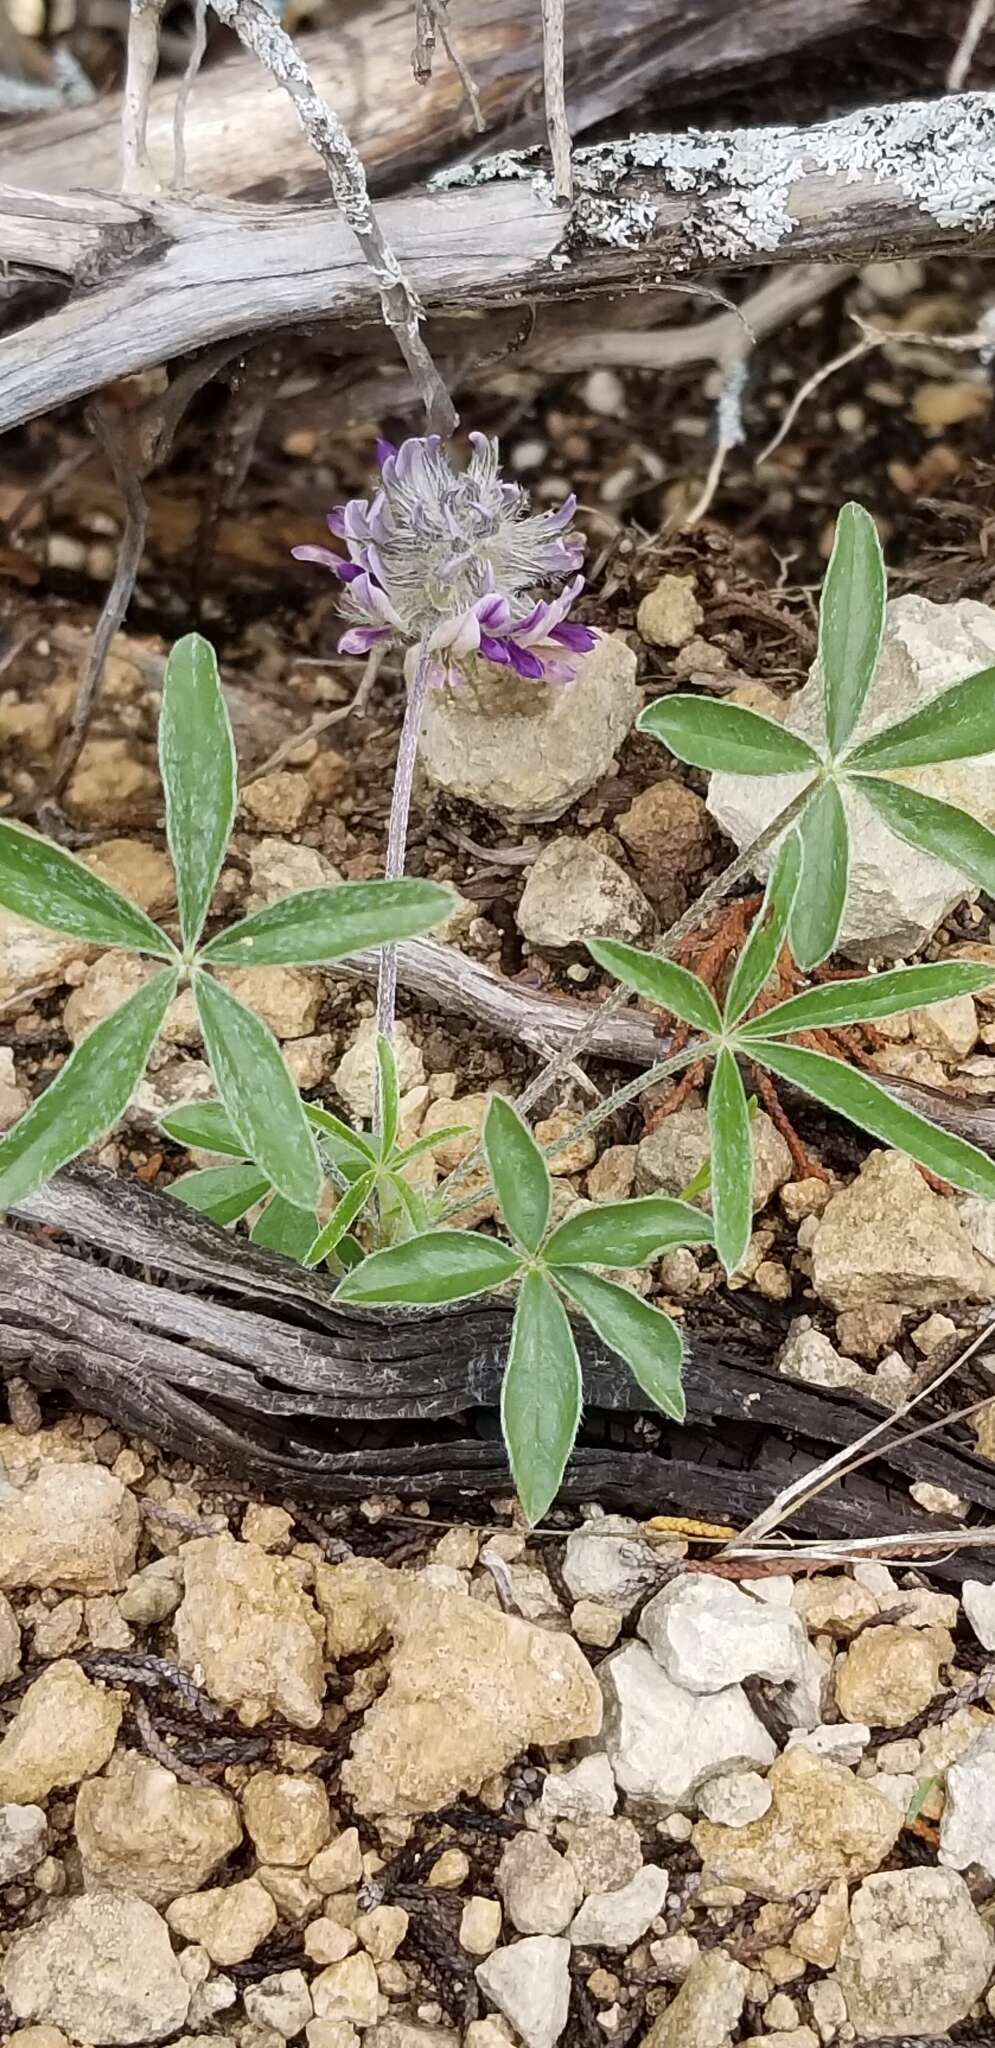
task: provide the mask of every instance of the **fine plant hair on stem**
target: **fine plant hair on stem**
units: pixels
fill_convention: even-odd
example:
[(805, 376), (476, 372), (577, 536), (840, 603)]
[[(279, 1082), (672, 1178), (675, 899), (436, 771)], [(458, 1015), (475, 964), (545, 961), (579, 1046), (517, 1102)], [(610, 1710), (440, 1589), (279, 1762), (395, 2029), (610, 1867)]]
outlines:
[(554, 193), (558, 202), (569, 204), (573, 198), (573, 181), (570, 132), (566, 109), (565, 76), (564, 0), (541, 0), (543, 35), (543, 77), (547, 132), (552, 165)]
[(122, 188), (125, 193), (155, 191), (157, 182), (148, 157), (147, 128), (150, 93), (157, 69), (159, 46), (159, 32), (164, 0), (130, 0), (126, 74), (121, 116)]
[(323, 163), (338, 207), (357, 241), (377, 282), (383, 320), (393, 334), (423, 403), (430, 430), (446, 435), (453, 433), (458, 422), (456, 410), (421, 334), (422, 307), (384, 234), (371, 202), (362, 161), (340, 120), (320, 97), (295, 43), (260, 0), (210, 0), (216, 13), (289, 95), (303, 132)]
[[(405, 708), (396, 761), (389, 819), (384, 879), (397, 880), (404, 875), (407, 835), (414, 773), (421, 727), (433, 663), (432, 653), (427, 636), (418, 645), (411, 679), (406, 690)], [(394, 1028), (397, 982), (397, 948), (388, 944), (381, 952), (377, 996), (377, 1031), (382, 1036), (391, 1040)]]

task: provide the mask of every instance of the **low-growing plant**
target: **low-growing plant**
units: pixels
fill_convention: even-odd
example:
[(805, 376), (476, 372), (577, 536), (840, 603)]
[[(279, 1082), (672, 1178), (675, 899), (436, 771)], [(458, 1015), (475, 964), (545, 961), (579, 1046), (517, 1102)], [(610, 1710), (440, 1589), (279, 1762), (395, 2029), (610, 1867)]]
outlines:
[(0, 1140), (0, 1211), (23, 1201), (62, 1166), (103, 1137), (123, 1115), (136, 1091), (179, 986), (189, 980), (224, 1115), (265, 1191), (270, 1186), (289, 1208), (310, 1213), (318, 1208), (323, 1178), (313, 1127), (272, 1031), (218, 977), (216, 970), (263, 966), (321, 965), (356, 950), (422, 934), (450, 912), (452, 895), (432, 882), (412, 880), (349, 883), (290, 894), (204, 941), (203, 928), (234, 823), (237, 800), (235, 749), (212, 648), (194, 633), (177, 643), (167, 664), (159, 723), (158, 748), (169, 846), (176, 877), (179, 940), (72, 854), (14, 824), (0, 820), (0, 905), (37, 924), (93, 945), (135, 952), (158, 964), (143, 985), (83, 1037), (48, 1088)]
[(850, 864), (850, 832), (843, 794), (863, 800), (898, 838), (947, 863), (995, 895), (995, 833), (965, 810), (892, 779), (898, 773), (995, 751), (995, 667), (989, 667), (944, 690), (916, 712), (856, 743), (853, 736), (871, 691), (884, 633), (887, 578), (874, 521), (857, 503), (842, 507), (820, 605), (818, 643), (825, 734), (818, 745), (752, 709), (709, 697), (680, 693), (655, 700), (642, 711), (637, 724), (683, 761), (706, 770), (785, 780), (786, 804), (763, 840), (795, 823), (802, 839), (802, 870), (788, 933), (796, 965), (807, 971), (821, 963), (835, 948), (845, 911)]

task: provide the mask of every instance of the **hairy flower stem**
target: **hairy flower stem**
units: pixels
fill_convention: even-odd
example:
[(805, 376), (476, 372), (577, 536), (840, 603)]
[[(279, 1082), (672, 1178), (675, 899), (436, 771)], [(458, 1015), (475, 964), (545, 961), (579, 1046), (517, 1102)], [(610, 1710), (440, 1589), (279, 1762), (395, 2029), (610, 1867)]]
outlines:
[[(389, 819), (384, 879), (395, 880), (404, 876), (412, 787), (422, 719), (431, 675), (432, 655), (426, 638), (419, 643), (413, 675), (407, 689), (404, 717), (397, 753)], [(386, 945), (380, 952), (377, 991), (377, 1032), (392, 1041), (395, 1021), (397, 980), (397, 945)], [(380, 1135), (380, 1102), (376, 1100), (373, 1130)]]
[[(808, 784), (700, 895), (662, 937), (653, 951), (662, 958), (671, 957), (679, 945), (754, 867), (756, 862), (797, 819), (811, 797), (812, 785)], [(515, 1107), (523, 1115), (569, 1071), (586, 1044), (595, 1023), (621, 1009), (629, 999), (630, 991), (620, 984), (592, 1013), (590, 1021), (565, 1048), (542, 1067), (516, 1100)], [(599, 1103), (579, 1127), (571, 1127), (570, 1142), (581, 1132), (593, 1130), (624, 1105), (675, 1068), (671, 1061), (655, 1067)], [(482, 1153), (479, 1146), (450, 1174), (437, 1193), (437, 1200), (452, 1197), (481, 1163)]]

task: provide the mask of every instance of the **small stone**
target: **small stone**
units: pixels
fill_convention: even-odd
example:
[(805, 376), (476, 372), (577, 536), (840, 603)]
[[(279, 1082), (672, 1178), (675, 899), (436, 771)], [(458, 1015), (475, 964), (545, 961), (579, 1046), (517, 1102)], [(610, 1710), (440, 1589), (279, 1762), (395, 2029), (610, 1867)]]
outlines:
[(687, 1800), (709, 1778), (727, 1769), (770, 1764), (776, 1752), (771, 1737), (753, 1712), (740, 1686), (733, 1685), (708, 1696), (694, 1695), (672, 1683), (643, 1644), (633, 1643), (609, 1654), (598, 1671), (605, 1698), (605, 1746), (619, 1787), (635, 1798), (653, 1800), (667, 1811)]
[(666, 573), (641, 600), (637, 613), (637, 630), (644, 641), (653, 646), (679, 649), (693, 638), (704, 618), (704, 613), (696, 594), (696, 586), (694, 577)]
[(244, 1724), (251, 1727), (275, 1712), (297, 1726), (314, 1727), (321, 1717), (324, 1682), (321, 1622), (287, 1562), (226, 1535), (192, 1540), (184, 1546), (184, 1598), (175, 1619), (179, 1661), (187, 1669), (200, 1671), (206, 1691), (222, 1705), (235, 1708)]
[(309, 1876), (322, 1894), (337, 1894), (362, 1881), (363, 1875), (362, 1852), (357, 1829), (353, 1827), (342, 1832), (313, 1858), (308, 1869)]
[(726, 2048), (742, 2014), (750, 1972), (719, 1947), (699, 1957), (691, 1967), (674, 1999), (644, 2037), (642, 2048)]
[(288, 1866), (258, 1864), (254, 1874), (271, 1896), (280, 1916), (290, 1926), (302, 1925), (320, 1910), (321, 1895), (304, 1872)]
[(627, 1884), (642, 1866), (643, 1858), (640, 1836), (631, 1820), (606, 1818), (577, 1824), (570, 1827), (566, 1855), (579, 1883), (581, 1896), (614, 1891)]
[(335, 886), (343, 881), (342, 873), (316, 848), (290, 843), (284, 838), (267, 837), (254, 842), (249, 852), (251, 888), (246, 899), (246, 911), (252, 912), (267, 906), (290, 894), (313, 888)]
[(854, 1359), (840, 1355), (826, 1335), (812, 1326), (810, 1318), (801, 1316), (792, 1322), (787, 1336), (777, 1355), (777, 1369), (784, 1375), (810, 1384), (827, 1388), (842, 1388), (860, 1386), (865, 1382), (865, 1373)]
[(606, 1892), (590, 1894), (581, 1906), (569, 1929), (571, 1942), (576, 1946), (603, 1947), (624, 1953), (643, 1937), (658, 1914), (664, 1910), (669, 1889), (669, 1878), (666, 1869), (646, 1863), (623, 1886)]
[(942, 1655), (934, 1642), (915, 1628), (886, 1624), (858, 1635), (835, 1672), (835, 1695), (841, 1713), (846, 1720), (865, 1723), (872, 1727), (902, 1727), (927, 1707), (939, 1689)]
[(183, 1590), (182, 1563), (176, 1556), (157, 1558), (140, 1571), (132, 1575), (118, 1601), (119, 1610), (126, 1621), (142, 1626), (155, 1626), (171, 1618), (180, 1604)]
[[(372, 1118), (376, 1080), (376, 1021), (371, 1017), (360, 1025), (334, 1071), (334, 1086), (356, 1122), (368, 1121)], [(402, 1096), (425, 1081), (424, 1057), (404, 1022), (397, 1022), (394, 1027), (393, 1044), (399, 1086)], [(459, 1123), (466, 1120), (455, 1113), (459, 1105), (447, 1104), (446, 1124)]]
[(214, 1962), (224, 1966), (245, 1962), (277, 1925), (277, 1910), (269, 1892), (253, 1877), (233, 1884), (178, 1897), (168, 1907), (166, 1917), (169, 1925), (183, 1940), (200, 1943)]
[(800, 1582), (794, 1591), (794, 1604), (802, 1615), (812, 1635), (828, 1634), (839, 1640), (847, 1640), (878, 1615), (880, 1602), (864, 1583), (843, 1575), (821, 1574), (811, 1580)]
[(82, 1784), (76, 1802), (75, 1826), (86, 1888), (132, 1893), (161, 1908), (180, 1894), (198, 1891), (241, 1840), (242, 1832), (235, 1800), (218, 1786), (181, 1784), (172, 1772), (135, 1751), (114, 1758), (106, 1775)]
[(819, 1968), (828, 1969), (834, 1966), (849, 1919), (849, 1900), (847, 1882), (842, 1878), (832, 1882), (821, 1895), (812, 1914), (795, 1927), (790, 1938), (790, 1947), (805, 1961)]
[(813, 1755), (841, 1765), (852, 1766), (858, 1765), (870, 1740), (870, 1728), (861, 1724), (842, 1723), (838, 1724), (821, 1724), (809, 1729), (793, 1729), (788, 1737), (786, 1749), (803, 1747)]
[(93, 2045), (158, 2041), (185, 2025), (191, 1994), (171, 1947), (165, 1922), (150, 1904), (134, 1898), (104, 1892), (79, 1896), (12, 1942), (3, 1967), (2, 1987), (16, 2018), (60, 2025), (71, 2038)]
[(621, 1516), (605, 1516), (568, 1535), (562, 1569), (564, 1582), (574, 1601), (587, 1600), (618, 1609), (625, 1615), (657, 1584), (661, 1576), (661, 1556), (639, 1535), (639, 1524)]
[(615, 828), (632, 860), (641, 887), (662, 918), (669, 920), (682, 909), (696, 880), (711, 864), (715, 849), (715, 831), (703, 799), (675, 776), (657, 780), (636, 795), (629, 808), (615, 820)]
[(503, 2021), (488, 2017), (470, 2023), (464, 2034), (464, 2048), (507, 2048), (511, 2038), (510, 2031)]
[(779, 1192), (779, 1202), (788, 1221), (797, 1225), (807, 1217), (820, 1215), (826, 1207), (832, 1192), (830, 1184), (816, 1177), (807, 1177), (800, 1180), (784, 1183)]
[(320, 1779), (270, 1771), (257, 1771), (249, 1781), (241, 1797), (245, 1824), (261, 1860), (272, 1864), (298, 1866), (309, 1864), (328, 1839), (331, 1826), (328, 1796)]
[(912, 1333), (912, 1342), (924, 1357), (929, 1357), (939, 1346), (957, 1335), (957, 1327), (950, 1317), (934, 1312)]
[(545, 1778), (537, 1809), (541, 1821), (563, 1820), (580, 1822), (609, 1817), (614, 1814), (617, 1796), (614, 1777), (607, 1756), (601, 1752), (583, 1758), (573, 1769), (558, 1775), (550, 1773)]
[(590, 1168), (587, 1177), (587, 1191), (591, 1201), (618, 1201), (626, 1199), (631, 1195), (634, 1182), (637, 1150), (636, 1145), (617, 1145), (608, 1147)]
[(0, 1047), (0, 1132), (9, 1129), (30, 1107), (32, 1098), (30, 1090), (17, 1079), (13, 1051), (8, 1047)]
[(611, 1648), (618, 1639), (624, 1618), (621, 1610), (589, 1600), (581, 1600), (574, 1605), (570, 1617), (572, 1631), (579, 1641), (592, 1647), (604, 1649)]
[(839, 1766), (819, 1760), (798, 1746), (778, 1758), (767, 1779), (773, 1805), (762, 1818), (744, 1827), (725, 1828), (704, 1820), (694, 1829), (693, 1842), (704, 1863), (703, 1884), (736, 1885), (772, 1901), (792, 1900), (801, 1892), (820, 1888), (835, 1879), (859, 1877), (877, 1868), (893, 1847), (901, 1827), (901, 1817), (874, 1787)]
[(537, 1142), (544, 1148), (555, 1144), (557, 1148), (550, 1160), (550, 1172), (555, 1176), (561, 1177), (581, 1172), (593, 1162), (595, 1155), (595, 1142), (592, 1134), (584, 1134), (570, 1141), (570, 1135), (579, 1119), (568, 1112), (561, 1111), (536, 1123), (534, 1133)]
[(650, 1943), (650, 1956), (662, 1980), (668, 1983), (682, 1983), (700, 1952), (698, 1940), (687, 1932), (680, 1932)]
[(840, 1985), (834, 1977), (816, 1980), (810, 1987), (808, 1993), (809, 2002), (823, 2048), (835, 2041), (842, 2026), (847, 2025), (847, 2007)]
[(46, 1817), (41, 1807), (33, 1804), (0, 1804), (0, 1889), (32, 1871), (44, 1856), (47, 1832)]
[(763, 2036), (752, 2035), (741, 2043), (741, 2048), (820, 2048), (819, 2038), (813, 2030), (806, 2025), (791, 2028), (787, 2030), (779, 2029), (770, 2030), (766, 2026)]
[(466, 1881), (470, 1874), (470, 1862), (464, 1851), (456, 1847), (451, 1847), (444, 1850), (434, 1863), (428, 1877), (428, 1884), (435, 1890), (458, 1890)]
[(309, 1923), (304, 1932), (304, 1946), (307, 1954), (315, 1963), (325, 1966), (342, 1960), (359, 1946), (358, 1937), (352, 1930), (325, 1916), (320, 1916)]
[(939, 1859), (944, 1866), (960, 1871), (977, 1864), (989, 1877), (995, 1874), (995, 1731), (985, 1731), (980, 1734), (965, 1753), (949, 1767), (946, 1777), (946, 1797), (941, 1821)]
[(5, 1594), (0, 1591), (0, 1686), (19, 1674), (20, 1666), (20, 1630), (14, 1610)]
[(77, 1664), (66, 1660), (49, 1665), (24, 1693), (0, 1746), (0, 1803), (29, 1804), (43, 1801), (53, 1790), (72, 1787), (104, 1766), (113, 1749), (122, 1717), (122, 1699), (89, 1680)]
[(243, 1993), (243, 2003), (249, 2019), (259, 2026), (271, 2028), (283, 2039), (291, 2039), (302, 2031), (312, 2016), (312, 2002), (306, 1978), (300, 1969), (290, 1969), (267, 1977), (252, 1985), (247, 1985)]
[(653, 926), (653, 912), (647, 900), (619, 863), (587, 838), (561, 836), (546, 844), (531, 868), (515, 917), (520, 931), (530, 945), (552, 951), (579, 946), (588, 938), (608, 938), (635, 942)]
[(836, 1333), (840, 1349), (845, 1354), (856, 1359), (871, 1362), (895, 1345), (907, 1316), (908, 1311), (896, 1304), (885, 1302), (868, 1302), (856, 1308), (845, 1310), (836, 1318)]
[(910, 1496), (923, 1511), (949, 1520), (963, 1518), (968, 1513), (968, 1503), (948, 1488), (925, 1481), (916, 1481), (910, 1487)]
[(520, 678), (507, 669), (480, 663), (480, 688), (431, 691), (426, 704), (418, 761), (429, 781), (456, 797), (526, 820), (557, 818), (607, 773), (641, 706), (636, 680), (637, 657), (622, 634), (599, 635), (594, 648), (579, 660), (574, 682), (567, 688)]
[(995, 1265), (975, 1251), (954, 1204), (928, 1187), (912, 1160), (896, 1152), (872, 1152), (853, 1182), (835, 1194), (819, 1222), (812, 1244), (813, 1283), (818, 1296), (838, 1310), (877, 1301), (927, 1308), (957, 1300), (990, 1300), (995, 1298)]
[(360, 1950), (323, 1970), (311, 1983), (311, 1994), (316, 2018), (330, 2020), (346, 2020), (358, 2027), (374, 2026), (379, 2014), (379, 1988), (375, 1966), (369, 1955)]
[[(707, 1109), (688, 1106), (677, 1109), (639, 1143), (637, 1165), (637, 1188), (643, 1192), (661, 1191), (678, 1196), (708, 1158), (710, 1143)], [(765, 1111), (759, 1110), (750, 1123), (753, 1158), (753, 1213), (759, 1213), (782, 1185), (792, 1177), (793, 1165), (787, 1144)], [(711, 1204), (707, 1193), (696, 1198), (696, 1205), (707, 1211)]]
[(733, 1828), (742, 1827), (762, 1817), (771, 1806), (771, 1793), (764, 1779), (757, 1772), (733, 1772), (712, 1779), (702, 1786), (698, 1796), (699, 1811), (707, 1821)]
[(308, 2048), (360, 2048), (360, 2037), (350, 2022), (345, 2020), (333, 2021), (316, 2019), (309, 2022), (305, 2028), (305, 2032)]
[(243, 806), (255, 821), (271, 831), (284, 833), (298, 830), (306, 819), (312, 800), (311, 786), (304, 775), (285, 770), (277, 770), (244, 784), (240, 793)]
[(972, 996), (965, 994), (910, 1012), (909, 1019), (912, 1036), (920, 1047), (933, 1053), (944, 1062), (955, 1063), (971, 1054), (977, 1040), (978, 1032), (977, 1012)]
[(357, 1917), (355, 1931), (364, 1948), (377, 1965), (391, 1960), (406, 1937), (409, 1924), (409, 1915), (403, 1908), (385, 1904)]
[(961, 1597), (966, 1616), (977, 1639), (986, 1650), (995, 1650), (995, 1583), (964, 1580), (961, 1589)]
[(579, 1905), (582, 1892), (575, 1869), (542, 1835), (523, 1832), (514, 1838), (505, 1851), (498, 1866), (496, 1884), (506, 1912), (514, 1928), (522, 1935), (559, 1935), (568, 1925)]
[(771, 1608), (724, 1579), (690, 1575), (677, 1580), (657, 1594), (642, 1611), (637, 1629), (672, 1682), (693, 1693), (713, 1694), (748, 1677), (761, 1677), (779, 1684), (802, 1677), (806, 1648), (804, 1628), (794, 1611)]
[(555, 2048), (567, 2023), (570, 1994), (569, 1958), (570, 1942), (546, 1935), (535, 1935), (495, 1951), (475, 1968), (480, 1989), (512, 2026), (526, 2048)]
[(941, 2035), (967, 2018), (976, 2000), (982, 1996), (995, 1961), (995, 1941), (976, 1911), (964, 1880), (952, 1871), (920, 1866), (866, 1877), (851, 1899), (849, 1925), (841, 1946), (837, 1970), (850, 2021), (860, 2037)]
[(61, 1462), (42, 1465), (33, 1478), (0, 1494), (0, 1589), (55, 1587), (83, 1595), (113, 1592), (124, 1586), (134, 1569), (140, 1522), (134, 1496), (103, 1466)]
[(475, 1894), (467, 1902), (463, 1909), (459, 1927), (459, 1940), (461, 1947), (474, 1956), (484, 1957), (490, 1954), (500, 1940), (502, 1925), (502, 1911), (498, 1901)]

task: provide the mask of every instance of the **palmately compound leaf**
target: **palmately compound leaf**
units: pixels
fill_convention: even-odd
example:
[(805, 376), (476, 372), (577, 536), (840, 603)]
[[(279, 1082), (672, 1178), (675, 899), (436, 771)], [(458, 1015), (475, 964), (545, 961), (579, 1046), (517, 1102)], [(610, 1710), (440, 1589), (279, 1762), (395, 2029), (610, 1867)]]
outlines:
[(721, 1032), (721, 1016), (711, 991), (696, 975), (673, 962), (624, 943), (608, 940), (586, 940), (586, 947), (592, 958), (611, 975), (645, 999), (708, 1034)]
[(967, 1141), (941, 1129), (893, 1098), (877, 1080), (828, 1055), (779, 1041), (750, 1040), (750, 1057), (889, 1146), (899, 1149), (954, 1186), (989, 1200), (995, 1199), (995, 1162)]
[(510, 1103), (496, 1094), (489, 1102), (483, 1127), (483, 1147), (489, 1173), (498, 1198), (506, 1228), (512, 1237), (529, 1252), (536, 1252), (548, 1225), (552, 1198), (552, 1185), (548, 1167), (541, 1151), (528, 1128)]
[(791, 997), (743, 1025), (740, 1034), (745, 1045), (754, 1037), (773, 1038), (796, 1032), (828, 1029), (881, 1017), (894, 1016), (966, 994), (979, 993), (995, 981), (995, 970), (981, 963), (950, 959), (938, 963), (897, 969), (864, 977), (835, 981)]
[(270, 1184), (254, 1165), (236, 1164), (225, 1167), (217, 1167), (194, 1171), (175, 1180), (168, 1189), (168, 1194), (222, 1226), (226, 1226), (238, 1220), (270, 1191)]
[(797, 965), (808, 972), (829, 956), (837, 942), (847, 900), (850, 853), (848, 824), (842, 798), (834, 782), (825, 782), (817, 791), (799, 821), (798, 830), (802, 848), (802, 870), (789, 921), (790, 942)]
[(725, 1024), (734, 1025), (763, 991), (777, 962), (786, 939), (789, 921), (800, 879), (802, 854), (800, 835), (794, 830), (787, 835), (780, 848), (772, 868), (764, 898), (733, 971), (724, 1006)]
[(520, 1270), (520, 1255), (498, 1240), (476, 1232), (437, 1228), (397, 1246), (374, 1252), (345, 1276), (336, 1293), (337, 1300), (366, 1305), (408, 1304), (415, 1306), (435, 1306), (464, 1300), (500, 1287)]
[(344, 884), (298, 892), (263, 908), (216, 936), (203, 948), (200, 958), (217, 965), (321, 965), (357, 951), (420, 936), (445, 919), (453, 909), (452, 892), (430, 881), (408, 878)]
[(847, 769), (880, 773), (967, 758), (995, 751), (995, 666), (977, 672), (940, 693), (920, 709), (862, 742), (848, 757)]
[(565, 1219), (552, 1233), (544, 1249), (544, 1259), (550, 1266), (588, 1264), (622, 1268), (639, 1266), (674, 1246), (710, 1242), (713, 1236), (711, 1218), (686, 1202), (670, 1197), (651, 1195), (622, 1202), (597, 1204)]
[(103, 880), (80, 859), (19, 826), (0, 819), (0, 906), (33, 923), (100, 946), (127, 948), (165, 959), (176, 959), (176, 950), (166, 934), (136, 905)]
[(221, 1104), (213, 1101), (193, 1101), (173, 1108), (160, 1118), (160, 1128), (174, 1143), (192, 1150), (202, 1150), (245, 1160), (245, 1149)]
[(749, 1109), (742, 1080), (734, 1056), (723, 1048), (716, 1061), (708, 1099), (710, 1139), (712, 1208), (716, 1249), (727, 1274), (734, 1272), (745, 1257), (752, 1229), (753, 1160)]
[(223, 1106), (249, 1157), (289, 1203), (305, 1209), (317, 1209), (322, 1187), (322, 1176), (315, 1140), (295, 1084), (275, 1038), (264, 1021), (210, 975), (197, 970), (193, 977), (194, 994), (208, 1058)]
[(719, 772), (756, 776), (803, 775), (817, 772), (821, 765), (818, 755), (805, 739), (749, 708), (711, 698), (680, 694), (664, 696), (645, 707), (637, 721), (638, 729), (660, 740), (677, 758), (692, 765)]
[(638, 1385), (661, 1410), (677, 1422), (683, 1421), (687, 1408), (682, 1384), (683, 1342), (678, 1326), (664, 1310), (652, 1306), (623, 1286), (578, 1268), (565, 1267), (556, 1272), (556, 1282), (591, 1324), (601, 1341), (627, 1363)]
[(516, 1490), (529, 1523), (534, 1527), (555, 1500), (577, 1431), (582, 1408), (582, 1385), (578, 1354), (567, 1314), (554, 1290), (539, 1271), (527, 1272), (519, 1293), (501, 1396), (502, 1428)]
[(201, 635), (192, 632), (175, 645), (167, 661), (158, 734), (159, 764), (165, 799), (167, 839), (176, 874), (179, 917), (184, 946), (190, 951), (199, 937), (232, 830), (236, 805), (236, 761), (231, 725), (222, 693), (214, 649)]
[(126, 1110), (139, 1083), (177, 987), (177, 972), (167, 969), (157, 973), (91, 1031), (77, 1046), (46, 1091), (0, 1140), (0, 1212), (15, 1206), (48, 1181), (59, 1169), (107, 1134)]
[(965, 810), (888, 779), (862, 775), (851, 784), (898, 838), (944, 861), (979, 885), (987, 893), (995, 892), (995, 833)]
[(855, 727), (877, 667), (884, 629), (887, 591), (884, 563), (876, 526), (864, 508), (853, 502), (843, 505), (837, 520), (834, 545), (822, 592), (819, 616), (819, 653), (827, 734), (832, 755), (838, 755)]

